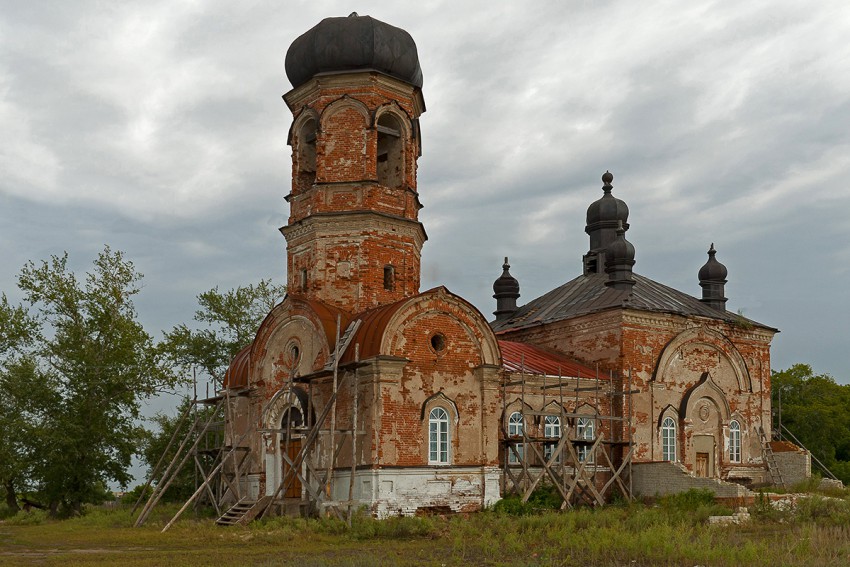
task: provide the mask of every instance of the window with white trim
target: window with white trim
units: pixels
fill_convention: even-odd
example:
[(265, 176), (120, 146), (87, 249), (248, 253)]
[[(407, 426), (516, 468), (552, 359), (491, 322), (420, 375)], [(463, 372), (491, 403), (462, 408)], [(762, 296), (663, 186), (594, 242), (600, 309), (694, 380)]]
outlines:
[(729, 431), (730, 462), (739, 463), (741, 462), (741, 432), (740, 425), (737, 420), (730, 421)]
[(449, 424), (449, 416), (445, 409), (441, 407), (434, 407), (429, 414), (429, 464), (449, 464), (449, 449), (450, 445)]
[[(576, 426), (576, 430), (577, 438), (582, 441), (591, 441), (595, 439), (594, 423), (594, 419), (581, 417), (577, 419)], [(592, 462), (593, 456), (591, 453), (591, 446), (586, 444), (582, 444), (577, 447), (577, 454), (579, 462)]]
[(662, 460), (667, 461), (676, 461), (676, 426), (674, 421), (671, 417), (667, 417), (663, 420), (661, 430), (662, 452)]
[[(544, 426), (544, 436), (549, 439), (554, 439), (551, 441), (546, 441), (544, 445), (544, 458), (548, 461), (551, 457), (561, 437), (561, 421), (559, 416), (554, 416), (550, 415), (545, 417)], [(556, 458), (556, 462), (560, 462), (560, 454), (557, 460)]]
[[(519, 412), (514, 412), (509, 416), (508, 425), (508, 433), (509, 437), (521, 437), (523, 434), (523, 415)], [(508, 448), (509, 457), (508, 462), (512, 464), (519, 464), (520, 461), (514, 451)], [(520, 457), (524, 456), (524, 443), (520, 443), (513, 445)]]

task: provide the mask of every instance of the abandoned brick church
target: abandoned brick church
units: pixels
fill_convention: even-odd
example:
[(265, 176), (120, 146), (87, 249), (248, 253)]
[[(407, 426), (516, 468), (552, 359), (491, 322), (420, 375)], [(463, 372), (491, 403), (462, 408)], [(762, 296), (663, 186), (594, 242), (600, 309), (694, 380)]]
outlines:
[(230, 470), (240, 496), (302, 511), (365, 506), (378, 516), (430, 510), (472, 511), (486, 507), (512, 491), (526, 496), (541, 483), (554, 485), (567, 505), (600, 504), (613, 495), (653, 494), (703, 485), (730, 497), (777, 474), (771, 463), (770, 343), (777, 330), (725, 310), (726, 268), (716, 259), (713, 244), (693, 283), (703, 288), (699, 299), (635, 273), (635, 249), (627, 239), (629, 208), (612, 194), (613, 175), (604, 173), (601, 197), (588, 190), (588, 252), (576, 261), (576, 278), (519, 307), (520, 288), (506, 261), (494, 286), (495, 320), (489, 322), (475, 306), (443, 287), (420, 291), (421, 250), (428, 236), (417, 215), (429, 192), (417, 188), (417, 160), (422, 150), (423, 78), (414, 41), (407, 32), (367, 16), (352, 16), (325, 19), (294, 41), (286, 54), (286, 73), (294, 88), (283, 97), (293, 116), (288, 140), (293, 152), (289, 220), (281, 230), (286, 240), (287, 297), (267, 315), (254, 340), (233, 362), (225, 378), (230, 441), (248, 455)]

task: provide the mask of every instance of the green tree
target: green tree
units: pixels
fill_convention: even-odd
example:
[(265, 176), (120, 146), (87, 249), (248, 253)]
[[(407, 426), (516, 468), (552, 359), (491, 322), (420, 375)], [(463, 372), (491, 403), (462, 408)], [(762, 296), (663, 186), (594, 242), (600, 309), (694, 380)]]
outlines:
[(29, 433), (38, 448), (37, 453), (28, 457), (30, 477), (52, 512), (77, 513), (83, 504), (104, 498), (106, 484), (114, 481), (125, 487), (131, 478), (127, 470), (143, 436), (142, 428), (137, 425), (142, 400), (176, 385), (177, 380), (150, 336), (138, 321), (132, 299), (138, 292), (142, 276), (121, 252), (105, 247), (81, 283), (68, 267), (68, 253), (37, 264), (28, 262), (19, 275), (18, 284), (41, 331), (34, 341), (32, 372), (18, 372), (18, 386), (24, 386), (26, 379), (43, 382), (47, 391), (28, 401), (26, 391), (17, 393), (14, 402), (19, 408), (31, 403), (30, 414), (37, 416), (37, 427)]
[(252, 341), (262, 321), (274, 305), (280, 301), (286, 292), (286, 286), (273, 284), (271, 280), (262, 280), (258, 283), (242, 286), (222, 292), (217, 287), (198, 295), (199, 308), (195, 314), (194, 320), (204, 325), (202, 329), (194, 330), (184, 323), (166, 333), (162, 347), (174, 365), (184, 371), (190, 371), (192, 367), (196, 367), (213, 379), (217, 385), (221, 385), (225, 371), (236, 354)]
[(32, 442), (36, 418), (30, 411), (40, 391), (39, 387), (43, 382), (36, 378), (36, 366), (30, 351), (38, 330), (37, 325), (23, 306), (12, 306), (3, 293), (0, 297), (0, 392), (4, 392), (4, 401), (0, 406), (0, 471), (0, 482), (5, 492), (6, 506), (13, 511), (18, 511), (17, 493), (28, 486), (31, 475), (34, 446)]
[(850, 483), (850, 389), (850, 385), (840, 385), (829, 375), (814, 373), (810, 365), (797, 364), (788, 369), (772, 372), (772, 400), (777, 428), (780, 415), (782, 426), (786, 428), (837, 476), (845, 482)]

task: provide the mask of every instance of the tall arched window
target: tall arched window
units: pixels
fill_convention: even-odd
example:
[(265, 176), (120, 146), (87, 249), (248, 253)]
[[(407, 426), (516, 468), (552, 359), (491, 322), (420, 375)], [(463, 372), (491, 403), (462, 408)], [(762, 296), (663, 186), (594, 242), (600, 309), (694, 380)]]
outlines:
[[(509, 437), (521, 437), (523, 434), (523, 415), (519, 412), (513, 412), (510, 416), (508, 422), (508, 433)], [(512, 450), (508, 449), (509, 455), (509, 463), (516, 464), (520, 462), (519, 459)], [(519, 443), (514, 445), (516, 450), (520, 457), (524, 456), (524, 443)]]
[(403, 152), (402, 129), (397, 118), (391, 114), (387, 113), (382, 115), (378, 120), (377, 127), (377, 174), (379, 184), (392, 188), (401, 187), (403, 178)]
[(297, 141), (297, 189), (299, 192), (309, 189), (315, 181), (316, 176), (317, 158), (316, 144), (317, 138), (317, 123), (313, 118), (305, 122), (299, 131)]
[[(576, 426), (576, 433), (578, 439), (586, 442), (594, 440), (594, 421), (590, 418), (582, 418), (577, 419)], [(577, 455), (580, 463), (588, 460), (592, 462), (591, 446), (584, 443), (577, 447)]]
[(551, 457), (561, 437), (561, 422), (560, 417), (550, 415), (545, 417), (544, 428), (544, 436), (549, 439), (554, 439), (551, 441), (546, 441), (544, 447), (544, 458), (548, 461)]
[(735, 420), (730, 422), (729, 430), (730, 448), (730, 462), (741, 463), (741, 432), (739, 423)]
[(662, 451), (662, 460), (667, 461), (676, 461), (676, 426), (674, 421), (671, 417), (667, 417), (663, 420), (661, 429)]
[(436, 407), (430, 411), (429, 418), (429, 464), (449, 464), (449, 449), (450, 445), (449, 428), (449, 416), (445, 409), (441, 407)]

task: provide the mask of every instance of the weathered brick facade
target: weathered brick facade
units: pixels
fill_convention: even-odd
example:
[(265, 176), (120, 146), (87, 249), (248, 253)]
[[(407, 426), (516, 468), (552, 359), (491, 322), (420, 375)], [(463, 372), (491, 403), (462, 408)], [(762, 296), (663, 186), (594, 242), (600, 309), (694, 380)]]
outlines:
[[(231, 443), (248, 431), (244, 447), (251, 450), (245, 486), (249, 495), (367, 505), (378, 515), (417, 513), (420, 509), (474, 511), (495, 502), (507, 485), (508, 468), (517, 466), (508, 447), (522, 447), (524, 466), (540, 468), (562, 436), (571, 439), (560, 470), (593, 469), (593, 482), (605, 483), (633, 447), (634, 463), (676, 462), (680, 468), (704, 477), (751, 482), (763, 481), (760, 428), (770, 435), (770, 342), (775, 330), (724, 311), (725, 268), (714, 260), (699, 275), (707, 296), (702, 301), (633, 274), (634, 248), (626, 240), (628, 207), (611, 196), (611, 174), (604, 176), (606, 194), (587, 211), (591, 250), (584, 258), (584, 275), (518, 309), (519, 284), (505, 271), (495, 285), (498, 319), (490, 324), (475, 307), (442, 287), (420, 293), (420, 253), (427, 236), (418, 218), (417, 160), (422, 150), (418, 119), (424, 108), (416, 49), (407, 33), (369, 18), (327, 19), (292, 44), (286, 66), (295, 88), (283, 97), (294, 117), (289, 136), (293, 162), (289, 220), (281, 230), (287, 241), (287, 298), (270, 312), (253, 341), (232, 364), (224, 386), (233, 396), (228, 426)], [(586, 461), (584, 450), (597, 439), (606, 440), (606, 460)], [(315, 39), (331, 29), (331, 50)], [(508, 421), (521, 414), (521, 425)]]

